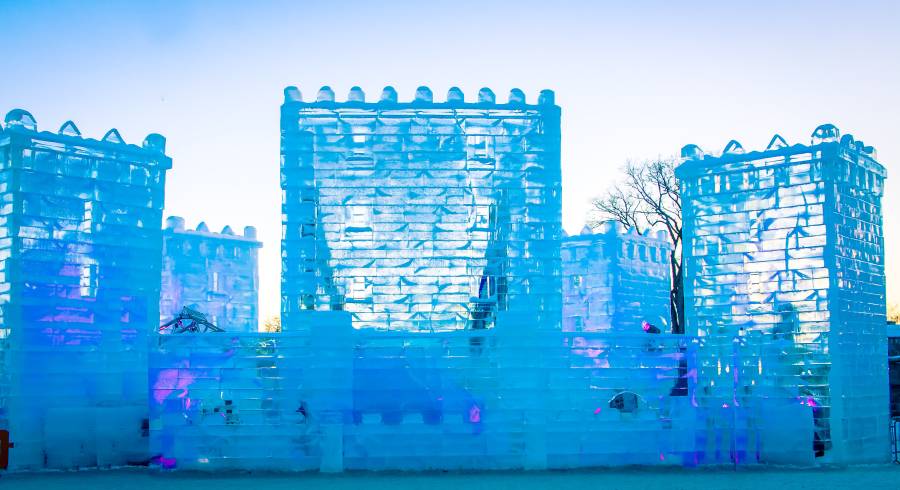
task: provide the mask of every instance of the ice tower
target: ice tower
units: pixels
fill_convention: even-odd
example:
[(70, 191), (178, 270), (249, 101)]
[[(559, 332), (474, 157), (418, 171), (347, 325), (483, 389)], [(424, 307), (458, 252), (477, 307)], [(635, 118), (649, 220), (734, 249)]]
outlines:
[(626, 230), (621, 224), (606, 221), (596, 233), (587, 226), (577, 235), (564, 237), (562, 244), (563, 306), (563, 331), (641, 333), (644, 320), (665, 331), (669, 331), (669, 309), (671, 284), (670, 263), (671, 244), (665, 231), (638, 233), (633, 229)]
[(83, 138), (73, 122), (65, 122), (57, 133), (38, 131), (34, 118), (26, 111), (18, 109), (9, 112), (0, 131), (0, 286), (0, 428), (8, 429), (15, 444), (10, 460), (11, 469), (52, 468), (122, 464), (146, 459), (147, 365), (147, 335), (157, 326), (160, 282), (161, 224), (166, 169), (171, 168), (171, 159), (164, 154), (166, 140), (158, 134), (148, 135), (141, 146), (126, 144), (114, 128), (100, 140)]
[[(875, 159), (874, 149), (826, 124), (813, 131), (811, 144), (789, 145), (777, 134), (763, 151), (746, 152), (737, 141), (731, 141), (720, 156), (704, 155), (697, 146), (689, 145), (682, 150), (684, 161), (676, 170), (683, 192), (685, 291), (687, 333), (713, 338), (737, 336), (759, 339), (758, 371), (764, 384), (745, 388), (775, 394), (812, 406), (816, 425), (814, 446), (818, 456), (839, 463), (885, 461), (888, 456), (888, 402), (886, 353), (884, 248), (881, 206), (885, 170)], [(730, 382), (709, 389), (733, 390)], [(732, 359), (730, 341), (723, 352)]]
[(212, 323), (228, 332), (257, 332), (258, 325), (258, 250), (262, 245), (256, 238), (256, 229), (250, 226), (245, 227), (243, 235), (236, 235), (228, 225), (219, 233), (210, 232), (206, 224), (201, 222), (194, 231), (185, 229), (183, 217), (172, 216), (167, 218), (163, 236), (162, 286), (160, 300), (160, 324), (169, 321), (181, 311), (182, 307), (196, 305), (196, 309), (207, 316)]
[(529, 104), (521, 90), (513, 89), (505, 103), (498, 103), (491, 89), (480, 89), (476, 101), (466, 101), (461, 90), (451, 87), (445, 101), (435, 102), (429, 87), (419, 87), (412, 102), (400, 102), (394, 89), (386, 86), (377, 102), (367, 102), (360, 87), (352, 87), (346, 101), (338, 102), (329, 86), (319, 89), (315, 102), (304, 102), (297, 87), (287, 87), (281, 112), (283, 213), (282, 321), (286, 331), (301, 329), (308, 324), (304, 311), (345, 311), (354, 328), (433, 332), (488, 328), (507, 320), (521, 326), (558, 328), (561, 306), (559, 244), (561, 232), (560, 175), (560, 113), (551, 91), (542, 91), (535, 104)]

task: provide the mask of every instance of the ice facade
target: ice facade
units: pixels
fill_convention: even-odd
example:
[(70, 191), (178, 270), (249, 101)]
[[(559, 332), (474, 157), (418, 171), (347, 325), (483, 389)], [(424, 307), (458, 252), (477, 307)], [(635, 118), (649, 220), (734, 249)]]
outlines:
[(890, 416), (894, 419), (900, 420), (900, 327), (896, 324), (888, 324), (887, 328), (888, 342), (889, 380), (890, 392)]
[(15, 445), (10, 463), (12, 469), (61, 468), (122, 464), (146, 459), (148, 335), (157, 326), (160, 282), (161, 224), (166, 170), (171, 168), (171, 159), (164, 154), (166, 140), (158, 134), (148, 135), (141, 146), (126, 144), (117, 130), (112, 129), (100, 140), (84, 138), (74, 123), (68, 121), (56, 132), (38, 131), (35, 120), (29, 112), (17, 109), (8, 113), (0, 130), (0, 366), (0, 428), (8, 429)]
[(314, 102), (304, 102), (297, 87), (287, 87), (281, 113), (283, 220), (282, 323), (287, 332), (305, 328), (311, 312), (346, 311), (354, 328), (433, 332), (493, 328), (501, 312), (528, 314), (530, 322), (545, 328), (558, 328), (561, 308), (559, 242), (561, 236), (560, 113), (551, 91), (542, 91), (535, 104), (528, 104), (521, 90), (513, 89), (506, 103), (498, 103), (491, 89), (480, 89), (476, 101), (467, 101), (459, 88), (450, 89), (444, 102), (435, 102), (430, 88), (420, 86), (411, 102), (399, 102), (396, 90), (386, 86), (378, 102), (366, 102), (362, 89), (352, 87), (346, 101), (337, 102), (330, 87), (321, 87)]
[[(439, 332), (380, 331), (350, 328), (349, 312), (321, 312), (307, 331), (300, 333), (230, 335), (223, 333), (161, 336), (151, 355), (150, 435), (153, 460), (160, 468), (212, 470), (229, 469), (341, 471), (345, 470), (534, 469), (629, 465), (697, 466), (702, 465), (813, 464), (814, 406), (799, 397), (777, 403), (744, 387), (762, 384), (768, 375), (757, 371), (761, 346), (748, 339), (723, 339), (664, 334), (573, 333), (535, 328), (523, 336), (522, 325), (499, 325), (495, 329)], [(702, 353), (728, 348), (733, 354), (717, 368), (733, 373), (728, 393), (706, 389), (708, 379), (717, 373)]]
[(225, 226), (220, 233), (210, 232), (206, 224), (201, 221), (194, 230), (185, 229), (185, 219), (175, 216), (167, 218), (163, 236), (163, 251), (162, 282), (160, 300), (160, 324), (167, 322), (177, 315), (185, 305), (204, 314), (212, 323), (229, 332), (256, 332), (259, 326), (258, 309), (258, 250), (262, 245), (256, 238), (256, 229), (251, 226), (245, 227), (242, 235), (235, 234), (230, 226)]
[(642, 326), (645, 321), (665, 331), (669, 330), (669, 299), (671, 288), (670, 256), (672, 245), (665, 231), (639, 233), (612, 222), (600, 224), (596, 234), (588, 225), (578, 235), (564, 236), (561, 247), (563, 308), (562, 330), (569, 332), (642, 332)]
[[(843, 463), (885, 461), (888, 454), (888, 399), (884, 254), (881, 203), (885, 170), (876, 160), (873, 148), (830, 125), (822, 125), (815, 130), (810, 144), (789, 145), (777, 134), (765, 150), (746, 152), (737, 141), (731, 141), (720, 156), (705, 155), (694, 144), (682, 150), (685, 161), (675, 170), (682, 183), (684, 234), (685, 297), (687, 333), (702, 336), (759, 336), (767, 347), (761, 349), (759, 371), (767, 374), (765, 386), (747, 386), (748, 391), (786, 400), (799, 396), (816, 405), (816, 451), (824, 460)], [(728, 371), (709, 381), (709, 391), (731, 390)], [(719, 353), (708, 352), (708, 371), (734, 355), (727, 347)]]

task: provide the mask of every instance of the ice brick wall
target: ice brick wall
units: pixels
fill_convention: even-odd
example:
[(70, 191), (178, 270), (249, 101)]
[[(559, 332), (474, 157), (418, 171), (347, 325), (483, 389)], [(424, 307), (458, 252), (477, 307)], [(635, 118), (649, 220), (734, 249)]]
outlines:
[[(814, 410), (802, 397), (744, 390), (761, 379), (757, 371), (760, 348), (749, 339), (637, 334), (573, 334), (544, 330), (525, 337), (515, 325), (486, 330), (439, 333), (390, 332), (352, 329), (347, 312), (331, 312), (302, 334), (193, 334), (160, 336), (151, 356), (151, 447), (156, 462), (163, 468), (220, 470), (230, 469), (320, 470), (573, 468), (610, 465), (809, 464), (813, 459)], [(729, 351), (727, 359), (701, 358), (709, 347)], [(705, 388), (716, 381), (729, 383), (726, 397)], [(713, 379), (717, 369), (740, 374), (729, 380)]]
[(671, 286), (670, 259), (671, 245), (665, 232), (640, 234), (610, 222), (602, 224), (596, 234), (587, 225), (579, 235), (563, 237), (561, 254), (563, 283), (563, 330), (571, 332), (580, 331), (637, 333), (642, 331), (642, 322), (647, 321), (665, 331), (669, 330), (669, 301)]
[(0, 427), (8, 429), (15, 446), (10, 455), (10, 468), (60, 468), (120, 464), (146, 458), (147, 439), (141, 426), (146, 417), (147, 336), (157, 325), (161, 246), (161, 219), (166, 171), (172, 162), (164, 153), (166, 139), (156, 134), (149, 135), (140, 146), (126, 144), (114, 128), (100, 140), (83, 138), (73, 122), (66, 122), (57, 133), (39, 132), (32, 114), (18, 109), (7, 113), (0, 135), (0, 292)]
[(194, 230), (185, 230), (183, 217), (168, 217), (163, 232), (163, 250), (162, 281), (160, 301), (160, 324), (167, 322), (179, 313), (184, 306), (196, 305), (195, 309), (206, 315), (213, 324), (230, 332), (256, 332), (259, 326), (258, 309), (258, 250), (263, 245), (256, 240), (256, 229), (251, 226), (245, 227), (243, 235), (236, 235), (228, 225), (219, 233), (211, 233), (202, 221)]
[(880, 200), (886, 170), (874, 160), (874, 150), (849, 135), (841, 136), (833, 125), (822, 125), (813, 132), (811, 144), (789, 146), (777, 134), (765, 150), (746, 153), (736, 140), (729, 143), (720, 157), (705, 155), (693, 144), (683, 149), (684, 162), (676, 171), (682, 183), (684, 207), (684, 251), (687, 330), (702, 336), (759, 332), (773, 339), (772, 363), (779, 357), (797, 359), (792, 365), (782, 365), (775, 383), (809, 397), (817, 407), (816, 449), (827, 462), (885, 461), (888, 454), (884, 257)]
[(491, 328), (499, 311), (527, 311), (535, 324), (558, 329), (560, 314), (559, 242), (561, 231), (560, 159), (560, 113), (551, 91), (543, 91), (535, 104), (528, 104), (522, 91), (514, 89), (506, 103), (497, 103), (492, 91), (482, 88), (475, 101), (466, 102), (460, 89), (450, 89), (445, 102), (434, 102), (430, 88), (420, 86), (411, 102), (399, 102), (393, 87), (385, 88), (378, 102), (366, 102), (364, 92), (354, 86), (345, 102), (336, 102), (332, 89), (323, 86), (314, 102), (303, 102), (298, 89), (289, 86), (281, 112), (283, 213), (282, 321), (286, 331), (304, 328), (303, 311), (343, 310), (351, 314), (354, 327), (415, 331), (440, 331)]

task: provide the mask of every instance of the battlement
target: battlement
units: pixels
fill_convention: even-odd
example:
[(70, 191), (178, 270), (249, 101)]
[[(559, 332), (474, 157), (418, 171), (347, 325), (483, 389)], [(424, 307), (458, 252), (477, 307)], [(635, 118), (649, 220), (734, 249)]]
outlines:
[[(117, 129), (113, 128), (106, 132), (101, 139), (85, 138), (74, 122), (70, 120), (64, 122), (56, 133), (45, 131), (39, 131), (36, 120), (31, 113), (23, 109), (13, 109), (7, 113), (2, 124), (0, 124), (0, 137), (8, 133), (22, 133), (38, 139), (71, 145), (90, 145), (116, 151), (123, 151), (156, 157), (165, 153), (166, 137), (156, 133), (151, 133), (147, 135), (140, 146), (126, 143)], [(167, 158), (158, 162), (166, 168), (171, 168), (171, 160)]]
[(563, 230), (563, 243), (579, 241), (600, 235), (606, 236), (611, 235), (615, 235), (648, 241), (670, 243), (669, 234), (664, 230), (652, 230), (648, 229), (641, 233), (638, 232), (635, 227), (626, 227), (618, 221), (607, 220), (599, 224), (596, 231), (590, 225), (585, 225), (577, 235), (569, 235)]
[(259, 248), (262, 248), (262, 243), (256, 240), (257, 236), (257, 229), (253, 226), (244, 226), (243, 235), (236, 235), (233, 230), (229, 225), (224, 226), (220, 232), (211, 232), (205, 222), (199, 222), (194, 230), (186, 229), (184, 217), (176, 216), (171, 216), (166, 219), (164, 230), (173, 233), (189, 235), (194, 235), (223, 240), (232, 240), (246, 242), (251, 242)]
[(417, 88), (410, 102), (400, 102), (395, 88), (391, 86), (384, 87), (377, 102), (366, 102), (366, 94), (358, 85), (351, 88), (344, 102), (336, 101), (335, 93), (330, 86), (324, 86), (319, 89), (313, 102), (304, 102), (301, 91), (295, 86), (289, 86), (284, 89), (284, 105), (293, 105), (316, 106), (325, 108), (336, 107), (417, 107), (426, 106), (449, 107), (486, 107), (490, 106), (507, 107), (517, 107), (530, 106), (534, 107), (549, 106), (555, 106), (555, 93), (551, 90), (543, 90), (539, 93), (536, 104), (528, 104), (525, 93), (517, 88), (510, 89), (506, 104), (497, 102), (497, 98), (493, 90), (486, 87), (479, 90), (472, 102), (467, 102), (464, 92), (457, 87), (451, 87), (448, 91), (444, 101), (435, 101), (432, 89), (424, 85)]
[(707, 153), (694, 143), (683, 146), (680, 153), (683, 162), (677, 169), (680, 178), (690, 176), (699, 171), (709, 169), (712, 165), (767, 160), (777, 164), (780, 160), (776, 157), (783, 157), (790, 161), (790, 156), (821, 151), (842, 152), (855, 162), (883, 178), (887, 175), (884, 167), (877, 162), (877, 153), (873, 146), (866, 145), (862, 140), (857, 140), (850, 134), (841, 135), (840, 130), (832, 124), (825, 123), (815, 128), (810, 136), (810, 141), (808, 145), (800, 143), (791, 145), (779, 134), (774, 135), (764, 149), (747, 151), (739, 141), (733, 139), (728, 142), (721, 153)]

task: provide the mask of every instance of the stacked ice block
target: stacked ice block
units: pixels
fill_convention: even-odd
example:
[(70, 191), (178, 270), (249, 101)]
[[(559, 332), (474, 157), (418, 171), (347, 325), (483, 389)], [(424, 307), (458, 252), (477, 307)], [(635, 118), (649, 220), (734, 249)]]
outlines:
[(582, 331), (636, 333), (642, 331), (642, 322), (646, 321), (668, 332), (670, 323), (669, 300), (671, 286), (670, 257), (672, 246), (665, 231), (638, 233), (633, 228), (626, 231), (621, 225), (608, 222), (602, 224), (596, 233), (587, 226), (577, 235), (563, 237), (562, 248), (563, 331)]
[(173, 216), (167, 218), (163, 236), (162, 280), (160, 302), (160, 325), (176, 317), (184, 306), (189, 306), (204, 314), (213, 324), (230, 332), (254, 332), (258, 330), (258, 250), (262, 245), (256, 238), (256, 229), (251, 226), (245, 227), (243, 235), (236, 235), (228, 225), (219, 233), (210, 232), (206, 224), (202, 222), (193, 230), (185, 229), (183, 218)]
[[(704, 155), (694, 144), (683, 148), (684, 163), (677, 169), (684, 205), (684, 253), (687, 331), (702, 336), (757, 334), (763, 336), (759, 370), (768, 384), (765, 388), (786, 396), (803, 396), (815, 407), (815, 449), (827, 462), (883, 462), (888, 456), (888, 406), (885, 319), (884, 247), (880, 198), (883, 192), (884, 169), (875, 159), (875, 150), (828, 124), (815, 129), (810, 145), (789, 145), (777, 134), (763, 151), (746, 152), (737, 141), (730, 142), (720, 156)], [(716, 358), (730, 355), (724, 350)]]
[(491, 328), (500, 312), (526, 312), (535, 326), (558, 328), (560, 313), (559, 241), (561, 234), (560, 157), (560, 113), (551, 91), (543, 91), (535, 104), (528, 104), (522, 91), (513, 89), (506, 103), (498, 103), (491, 89), (480, 90), (475, 101), (466, 101), (460, 89), (451, 88), (444, 102), (435, 101), (429, 88), (420, 86), (411, 102), (400, 102), (394, 88), (385, 88), (378, 102), (366, 102), (362, 90), (354, 86), (345, 102), (337, 102), (330, 87), (320, 89), (314, 102), (304, 102), (297, 87), (287, 87), (281, 114), (283, 222), (282, 320), (285, 331), (302, 330), (309, 312), (349, 311), (353, 327), (428, 332)]
[(165, 153), (165, 138), (151, 133), (140, 146), (126, 144), (114, 128), (100, 140), (83, 138), (73, 122), (66, 122), (57, 133), (39, 132), (33, 116), (19, 109), (7, 113), (0, 135), (0, 362), (0, 427), (8, 429), (15, 444), (10, 460), (11, 468), (63, 468), (119, 464), (146, 459), (146, 426), (147, 335), (157, 326), (161, 243), (160, 228), (166, 170), (172, 165)]

